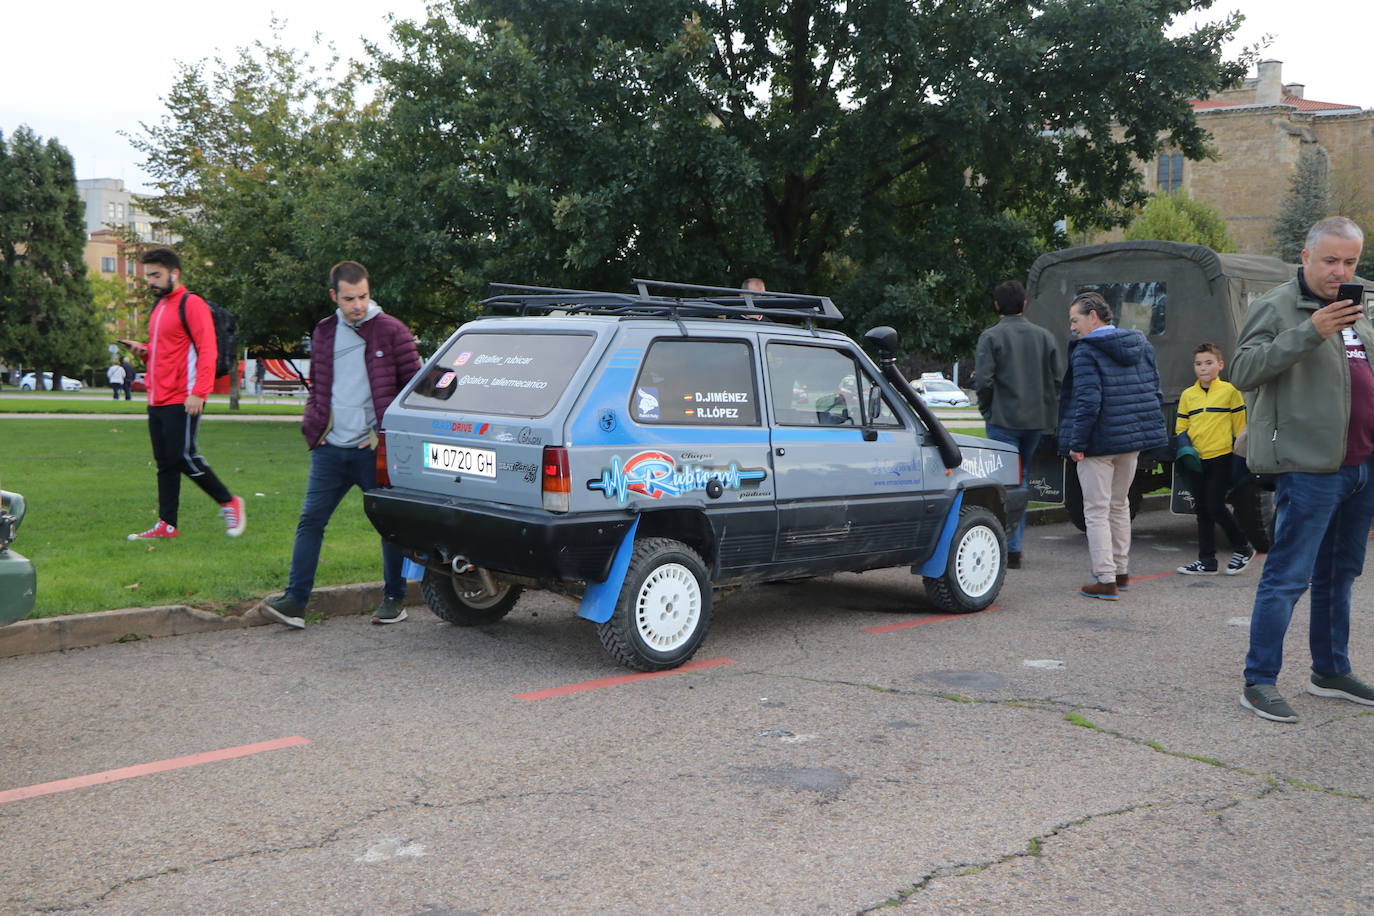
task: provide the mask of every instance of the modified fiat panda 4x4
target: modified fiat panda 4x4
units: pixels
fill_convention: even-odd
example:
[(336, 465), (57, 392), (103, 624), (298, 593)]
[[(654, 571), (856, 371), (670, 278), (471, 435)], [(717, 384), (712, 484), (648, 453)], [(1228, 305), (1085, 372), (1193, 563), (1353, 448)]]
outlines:
[(458, 626), (490, 625), (511, 611), (524, 588), (552, 589), (580, 600), (578, 614), (594, 623), (605, 651), (626, 667), (646, 671), (674, 668), (693, 657), (711, 625), (714, 590), (766, 581), (905, 565), (923, 578), (927, 600), (948, 613), (981, 610), (996, 598), (1005, 576), (1004, 522), (1026, 504), (1016, 452), (998, 442), (948, 433), (895, 366), (897, 333), (877, 327), (865, 337), (879, 353), (878, 366), (846, 335), (819, 327), (842, 317), (828, 298), (637, 280), (633, 294), (499, 285), (483, 304), (492, 315), (466, 323), (442, 346), (386, 411), (378, 457), (380, 487), (365, 494), (365, 512), (379, 532), (424, 568), (422, 595), (437, 616)]

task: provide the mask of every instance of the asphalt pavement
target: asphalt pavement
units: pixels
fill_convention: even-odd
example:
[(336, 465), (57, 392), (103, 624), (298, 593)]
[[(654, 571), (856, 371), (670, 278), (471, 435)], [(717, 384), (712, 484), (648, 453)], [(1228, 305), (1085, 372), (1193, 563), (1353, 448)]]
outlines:
[[(0, 691), (6, 710), (0, 735), (0, 911), (125, 913), (710, 914), (961, 913), (1364, 913), (1374, 911), (1374, 709), (1305, 695), (1306, 603), (1295, 617), (1280, 685), (1302, 718), (1295, 726), (1263, 722), (1237, 705), (1257, 563), (1239, 577), (1192, 578), (1171, 573), (1193, 557), (1191, 520), (1153, 511), (1137, 519), (1132, 588), (1116, 603), (1078, 597), (1087, 566), (1084, 538), (1066, 523), (1035, 528), (994, 609), (964, 617), (935, 614), (918, 578), (901, 569), (766, 585), (724, 595), (693, 669), (646, 678), (615, 668), (569, 600), (529, 593), (503, 623), (467, 630), (443, 624), (420, 605), (399, 626), (370, 626), (366, 617), (333, 618), (300, 632), (269, 626), (0, 659)], [(1354, 669), (1374, 678), (1374, 627), (1365, 613), (1374, 592), (1364, 580), (1355, 585)]]

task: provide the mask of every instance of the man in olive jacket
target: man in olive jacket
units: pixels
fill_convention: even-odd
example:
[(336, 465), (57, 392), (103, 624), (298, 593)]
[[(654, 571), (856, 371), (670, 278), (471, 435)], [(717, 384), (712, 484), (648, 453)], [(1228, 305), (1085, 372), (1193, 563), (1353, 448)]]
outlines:
[[(1053, 334), (1023, 317), (1027, 302), (1024, 287), (1015, 280), (1002, 283), (994, 291), (995, 308), (1002, 317), (998, 323), (982, 332), (977, 344), (974, 380), (979, 410), (983, 417), (988, 438), (1010, 444), (1017, 448), (1021, 459), (1022, 485), (1027, 483), (1031, 460), (1043, 432), (1055, 428), (1063, 365)], [(1009, 568), (1021, 568), (1025, 511), (1010, 520), (1007, 546)]]
[(1362, 570), (1374, 511), (1374, 376), (1368, 359), (1374, 331), (1361, 303), (1337, 298), (1339, 284), (1352, 282), (1363, 244), (1363, 231), (1349, 219), (1334, 217), (1317, 222), (1309, 232), (1297, 277), (1269, 291), (1250, 305), (1231, 367), (1231, 382), (1245, 393), (1249, 420), (1248, 465), (1253, 472), (1276, 474), (1276, 531), (1254, 599), (1241, 705), (1269, 721), (1294, 722), (1298, 718), (1276, 687), (1285, 635), (1296, 603), (1310, 585), (1312, 671), (1305, 686), (1308, 693), (1374, 706), (1374, 689), (1353, 675), (1347, 653), (1352, 584)]

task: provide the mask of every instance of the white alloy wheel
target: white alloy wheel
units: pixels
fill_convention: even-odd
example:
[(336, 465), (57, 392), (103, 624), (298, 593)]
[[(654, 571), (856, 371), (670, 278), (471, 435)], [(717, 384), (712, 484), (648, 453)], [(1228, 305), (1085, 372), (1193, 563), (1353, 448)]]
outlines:
[(635, 623), (638, 633), (648, 647), (660, 652), (672, 652), (686, 643), (696, 632), (702, 608), (702, 592), (696, 576), (686, 567), (677, 563), (667, 563), (653, 570), (645, 580), (638, 593), (635, 606)]
[(971, 598), (979, 598), (996, 584), (1001, 563), (1000, 545), (996, 534), (985, 526), (978, 525), (969, 529), (958, 543), (953, 568), (955, 579), (962, 590)]

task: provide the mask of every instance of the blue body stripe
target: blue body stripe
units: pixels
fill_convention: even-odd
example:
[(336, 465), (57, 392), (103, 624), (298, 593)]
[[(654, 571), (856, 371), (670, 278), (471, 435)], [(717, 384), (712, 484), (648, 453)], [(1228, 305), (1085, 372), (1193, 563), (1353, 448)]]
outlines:
[(958, 524), (964, 493), (961, 489), (956, 496), (949, 510), (934, 553), (918, 570), (919, 574), (927, 577), (938, 578), (945, 574), (951, 542)]
[(596, 623), (602, 623), (608, 621), (614, 613), (615, 606), (626, 576), (633, 550), (636, 531), (641, 516), (636, 514), (633, 523), (625, 535), (617, 551), (606, 580), (600, 583), (588, 583), (578, 612), (578, 616)]

